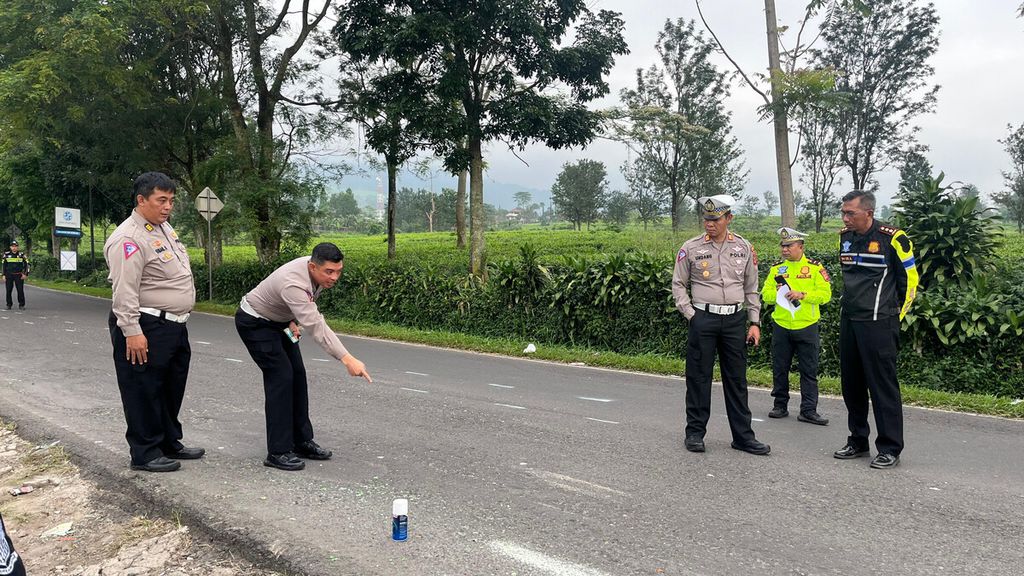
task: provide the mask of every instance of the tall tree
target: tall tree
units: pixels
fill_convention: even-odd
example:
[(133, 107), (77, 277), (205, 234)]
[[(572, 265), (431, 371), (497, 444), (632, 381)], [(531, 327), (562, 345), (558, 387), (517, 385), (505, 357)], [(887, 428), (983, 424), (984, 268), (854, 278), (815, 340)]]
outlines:
[(604, 164), (598, 161), (584, 159), (571, 164), (564, 164), (552, 188), (552, 202), (559, 213), (574, 224), (576, 229), (580, 230), (583, 223), (588, 225), (597, 220), (607, 200), (607, 189), (606, 170)]
[(514, 193), (514, 197), (517, 207), (521, 210), (526, 210), (532, 202), (532, 194), (528, 191), (518, 191)]
[(870, 3), (870, 13), (848, 8), (839, 8), (826, 23), (821, 33), (826, 47), (816, 53), (819, 64), (837, 71), (836, 90), (845, 96), (847, 104), (839, 109), (837, 126), (842, 162), (848, 170), (854, 189), (866, 189), (873, 175), (899, 160), (902, 151), (911, 144), (916, 130), (912, 123), (917, 117), (934, 109), (939, 87), (932, 83), (934, 68), (929, 61), (938, 48), (938, 17), (934, 4), (920, 5), (914, 0), (875, 0)]
[(1010, 133), (1006, 139), (1000, 141), (1005, 147), (1006, 152), (1010, 156), (1011, 164), (1010, 169), (1002, 172), (1007, 189), (993, 195), (993, 199), (1004, 211), (1008, 220), (1015, 223), (1019, 232), (1024, 232), (1024, 124), (1015, 129), (1010, 125), (1007, 126)]
[[(448, 169), (456, 173), (469, 168), (470, 192), (470, 271), (478, 276), (486, 273), (485, 223), (483, 194), (484, 142), (500, 140), (516, 147), (538, 140), (553, 148), (584, 145), (595, 136), (601, 115), (586, 108), (586, 103), (609, 92), (605, 81), (616, 56), (628, 52), (622, 35), (623, 23), (618, 14), (608, 11), (590, 12), (584, 0), (478, 0), (469, 3), (440, 0), (351, 0), (340, 12), (339, 27), (343, 27), (344, 49), (354, 59), (376, 60), (385, 57), (401, 62), (418, 56), (426, 62), (421, 81), (432, 84), (436, 107), (447, 107), (452, 100), (460, 103), (460, 123), (427, 131)], [(571, 29), (576, 33), (574, 41), (565, 39)]]
[(633, 207), (636, 211), (645, 231), (650, 222), (656, 222), (664, 213), (667, 202), (665, 192), (657, 189), (650, 181), (648, 177), (650, 170), (639, 168), (636, 165), (639, 160), (633, 160), (625, 162), (621, 168), (627, 187), (628, 193)]
[(820, 233), (824, 218), (836, 212), (837, 199), (832, 187), (841, 182), (840, 172), (842, 168), (839, 145), (835, 130), (836, 119), (833, 106), (808, 106), (800, 110), (796, 117), (802, 146), (800, 161), (803, 167), (801, 182), (808, 187), (810, 196), (803, 203), (795, 197), (795, 203), (809, 210), (813, 216), (815, 231)]
[[(252, 223), (250, 231), (260, 260), (267, 263), (278, 256), (286, 230), (308, 236), (311, 222), (307, 208), (323, 190), (302, 179), (313, 174), (297, 163), (296, 156), (317, 141), (335, 135), (336, 126), (324, 118), (324, 105), (335, 103), (322, 100), (317, 86), (308, 89), (301, 82), (316, 72), (317, 62), (302, 60), (301, 54), (308, 40), (317, 33), (334, 0), (303, 0), (298, 7), (290, 0), (275, 3), (268, 0), (208, 0), (206, 4), (213, 19), (209, 40), (215, 51), (223, 80), (221, 97), (228, 109), (233, 135), (232, 159), (238, 170), (235, 186), (245, 213)], [(314, 113), (303, 112), (305, 106), (313, 106)]]
[(922, 182), (931, 181), (934, 174), (934, 170), (931, 164), (924, 155), (928, 148), (924, 146), (913, 146), (903, 155), (903, 162), (899, 170), (900, 177), (899, 190), (916, 190), (921, 186)]
[(783, 226), (795, 226), (795, 207), (792, 177), (792, 169), (795, 159), (791, 159), (790, 142), (789, 115), (793, 107), (818, 99), (825, 90), (829, 89), (829, 75), (822, 76), (817, 70), (803, 68), (801, 64), (815, 42), (817, 37), (804, 44), (803, 35), (809, 22), (823, 10), (829, 19), (833, 11), (842, 6), (861, 11), (868, 11), (865, 0), (812, 0), (807, 4), (793, 47), (784, 51), (781, 46), (781, 32), (786, 28), (779, 26), (775, 0), (765, 0), (764, 7), (766, 26), (768, 61), (768, 74), (760, 76), (767, 79), (769, 86), (766, 90), (731, 57), (705, 18), (699, 0), (694, 0), (702, 22), (719, 48), (746, 83), (765, 102), (761, 109), (764, 117), (771, 118), (773, 124), (779, 192)]
[(716, 46), (695, 29), (695, 22), (667, 20), (654, 46), (661, 63), (637, 72), (636, 89), (623, 89), (619, 95), (626, 106), (627, 123), (617, 133), (636, 151), (638, 158), (633, 168), (648, 170), (647, 179), (657, 188), (668, 192), (673, 230), (678, 230), (683, 201), (687, 197), (693, 199), (706, 194), (733, 193), (741, 189), (745, 180), (740, 147), (731, 133), (731, 121), (723, 103), (729, 92), (727, 78), (709, 60)]

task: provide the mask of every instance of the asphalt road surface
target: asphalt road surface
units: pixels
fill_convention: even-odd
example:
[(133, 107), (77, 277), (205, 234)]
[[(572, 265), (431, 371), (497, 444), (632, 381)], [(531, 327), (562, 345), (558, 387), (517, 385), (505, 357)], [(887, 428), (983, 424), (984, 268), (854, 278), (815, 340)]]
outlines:
[[(345, 345), (372, 371), (374, 384), (351, 377), (312, 342), (303, 344), (316, 440), (336, 454), (329, 462), (310, 461), (303, 472), (286, 472), (264, 467), (265, 437), (261, 375), (238, 339), (231, 318), (196, 313), (188, 323), (194, 356), (182, 416), (186, 445), (207, 447), (208, 456), (168, 475), (129, 472), (123, 421), (106, 326), (109, 301), (28, 287), (28, 310), (0, 312), (0, 415), (64, 443), (83, 463), (112, 472), (127, 485), (259, 550), (277, 555), (279, 564), (308, 574), (510, 575), (777, 574), (1021, 574), (1024, 557), (1024, 422), (907, 407), (905, 452), (896, 470), (870, 470), (868, 458), (841, 462), (830, 455), (844, 444), (846, 412), (839, 398), (822, 398), (819, 411), (833, 420), (827, 427), (765, 417), (773, 402), (766, 390), (750, 390), (757, 437), (773, 446), (770, 457), (757, 457), (731, 449), (720, 387), (716, 386), (706, 454), (683, 450), (684, 387), (681, 379), (531, 361), (344, 336)], [(397, 497), (410, 498), (408, 542), (390, 540), (390, 502)]]

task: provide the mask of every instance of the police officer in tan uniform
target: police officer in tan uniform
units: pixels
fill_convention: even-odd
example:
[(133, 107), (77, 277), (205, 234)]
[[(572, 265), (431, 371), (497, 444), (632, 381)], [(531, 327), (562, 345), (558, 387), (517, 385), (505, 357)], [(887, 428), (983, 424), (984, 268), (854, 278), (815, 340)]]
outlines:
[(104, 255), (110, 271), (109, 278), (113, 285), (112, 310), (109, 321), (114, 363), (127, 425), (126, 438), (130, 447), (131, 469), (167, 473), (181, 467), (177, 460), (202, 458), (206, 450), (186, 447), (181, 443), (182, 429), (178, 416), (184, 395), (191, 354), (186, 323), (195, 302), (195, 289), (186, 247), (167, 221), (173, 207), (176, 183), (161, 172), (148, 172), (136, 178), (133, 189), (136, 206), (130, 217), (121, 223), (105, 243)]
[(756, 253), (751, 243), (727, 229), (734, 217), (730, 210), (735, 201), (729, 194), (698, 198), (702, 210), (706, 233), (685, 242), (677, 254), (672, 284), (672, 291), (677, 308), (689, 323), (686, 363), (686, 449), (692, 452), (705, 452), (704, 438), (710, 414), (712, 374), (716, 353), (720, 361), (727, 414), (732, 435), (732, 448), (758, 455), (768, 455), (771, 447), (756, 440), (751, 424), (751, 412), (747, 403), (746, 344), (759, 345), (760, 302)]
[(281, 266), (243, 297), (235, 316), (236, 329), (250, 354), (263, 373), (268, 454), (264, 462), (266, 466), (289, 471), (302, 470), (305, 465), (302, 459), (327, 460), (333, 453), (314, 442), (312, 424), (309, 417), (307, 380), (298, 340), (306, 333), (324, 350), (343, 364), (351, 376), (361, 376), (372, 382), (364, 364), (347, 351), (318, 310), (316, 301), (324, 289), (332, 287), (340, 276), (343, 265), (343, 254), (335, 244), (321, 243), (314, 247), (311, 256), (297, 258)]

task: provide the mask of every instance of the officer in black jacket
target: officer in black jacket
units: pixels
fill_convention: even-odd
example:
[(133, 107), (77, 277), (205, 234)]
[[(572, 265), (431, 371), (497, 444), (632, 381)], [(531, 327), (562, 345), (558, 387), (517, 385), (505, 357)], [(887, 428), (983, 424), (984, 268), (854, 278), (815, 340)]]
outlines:
[(840, 258), (844, 287), (841, 306), (840, 349), (842, 392), (849, 414), (850, 435), (845, 446), (833, 455), (840, 459), (851, 459), (870, 455), (868, 440), (870, 429), (867, 418), (869, 394), (877, 430), (876, 446), (878, 453), (871, 463), (872, 468), (886, 469), (896, 466), (904, 446), (902, 401), (896, 370), (900, 324), (915, 297), (918, 278), (912, 244), (905, 232), (874, 219), (875, 198), (871, 192), (855, 190), (842, 197), (842, 218), (845, 225), (840, 237)]
[(0, 575), (11, 576), (26, 576), (26, 570), (23, 562), (19, 555), (14, 549), (13, 543), (9, 535), (6, 531), (2, 516), (0, 516)]
[(17, 288), (19, 308), (24, 309), (26, 304), (24, 292), (24, 280), (29, 271), (29, 262), (25, 254), (20, 252), (17, 240), (11, 240), (10, 249), (2, 255), (2, 271), (4, 280), (6, 284), (6, 309), (10, 310), (13, 306), (12, 289)]

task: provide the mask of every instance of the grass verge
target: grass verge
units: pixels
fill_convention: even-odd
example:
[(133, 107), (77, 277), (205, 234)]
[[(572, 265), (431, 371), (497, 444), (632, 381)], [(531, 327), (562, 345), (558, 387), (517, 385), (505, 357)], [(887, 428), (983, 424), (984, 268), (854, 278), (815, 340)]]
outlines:
[[(498, 354), (516, 357), (527, 357), (521, 352), (527, 342), (521, 340), (489, 338), (458, 333), (417, 329), (388, 324), (375, 324), (351, 320), (329, 319), (330, 327), (342, 333), (456, 349)], [(553, 345), (541, 345), (529, 358), (567, 363), (583, 362), (587, 365), (663, 375), (683, 375), (685, 364), (681, 358), (656, 355), (633, 356), (584, 348)], [(953, 393), (905, 384), (901, 386), (904, 404), (956, 411), (1014, 418), (1024, 418), (1024, 402), (1013, 403), (1013, 399), (980, 394)], [(66, 281), (49, 281), (33, 279), (31, 284), (52, 289), (110, 298), (110, 288), (85, 287)], [(750, 368), (747, 373), (749, 385), (765, 388), (772, 388), (772, 375), (769, 369)], [(196, 302), (197, 311), (231, 316), (235, 313), (236, 306), (209, 302)], [(821, 394), (841, 395), (839, 378), (822, 376), (818, 382)], [(716, 379), (721, 376), (716, 368)]]

